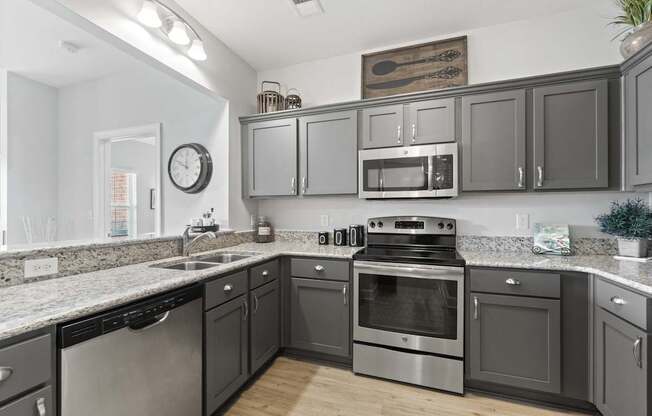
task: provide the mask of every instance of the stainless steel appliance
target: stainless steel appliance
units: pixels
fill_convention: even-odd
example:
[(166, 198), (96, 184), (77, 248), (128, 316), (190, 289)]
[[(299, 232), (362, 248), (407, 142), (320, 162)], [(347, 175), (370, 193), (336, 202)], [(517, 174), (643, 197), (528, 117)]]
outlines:
[(456, 250), (456, 220), (427, 217), (387, 217), (369, 219), (367, 226), (367, 246), (354, 256), (354, 334), (353, 368), (355, 372), (459, 393), (463, 393), (464, 323), (464, 261)]
[(202, 416), (202, 311), (201, 286), (194, 287), (144, 301), (58, 327), (58, 343), (60, 350), (60, 414), (67, 416), (105, 416), (128, 415), (151, 416)]
[(458, 145), (454, 143), (443, 144), (364, 150), (359, 151), (359, 197), (370, 199), (399, 198), (421, 198), (456, 197), (458, 193)]
[(349, 225), (349, 245), (352, 247), (364, 247), (364, 225)]

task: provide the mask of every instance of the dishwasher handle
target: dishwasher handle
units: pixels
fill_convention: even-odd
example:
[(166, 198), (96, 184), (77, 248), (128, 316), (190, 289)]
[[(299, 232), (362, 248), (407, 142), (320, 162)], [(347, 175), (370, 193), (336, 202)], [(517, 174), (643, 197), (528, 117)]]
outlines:
[(152, 328), (157, 326), (165, 322), (168, 318), (171, 312), (172, 311), (168, 311), (163, 314), (155, 316), (149, 319), (134, 323), (129, 325), (129, 330), (133, 332), (138, 332), (145, 331)]

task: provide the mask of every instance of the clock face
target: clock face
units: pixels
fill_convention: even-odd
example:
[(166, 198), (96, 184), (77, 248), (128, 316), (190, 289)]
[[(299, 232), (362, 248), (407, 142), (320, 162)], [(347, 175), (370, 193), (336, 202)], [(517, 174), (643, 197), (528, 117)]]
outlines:
[(174, 185), (179, 189), (188, 193), (196, 193), (204, 189), (209, 183), (212, 172), (212, 165), (210, 155), (204, 147), (198, 144), (187, 144), (179, 147), (173, 152), (170, 158), (168, 168), (170, 177)]

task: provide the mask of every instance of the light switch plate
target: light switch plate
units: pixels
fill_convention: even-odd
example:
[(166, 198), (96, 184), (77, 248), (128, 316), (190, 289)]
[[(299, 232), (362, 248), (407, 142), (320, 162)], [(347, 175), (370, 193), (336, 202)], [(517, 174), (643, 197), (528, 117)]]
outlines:
[(58, 258), (55, 257), (51, 258), (46, 258), (30, 260), (26, 260), (24, 263), (24, 278), (30, 278), (49, 275), (56, 274), (58, 273)]
[(519, 230), (529, 230), (530, 228), (530, 223), (529, 214), (517, 214), (516, 217), (516, 229)]
[(321, 215), (320, 218), (320, 223), (322, 227), (328, 227), (329, 225), (329, 216), (327, 215)]

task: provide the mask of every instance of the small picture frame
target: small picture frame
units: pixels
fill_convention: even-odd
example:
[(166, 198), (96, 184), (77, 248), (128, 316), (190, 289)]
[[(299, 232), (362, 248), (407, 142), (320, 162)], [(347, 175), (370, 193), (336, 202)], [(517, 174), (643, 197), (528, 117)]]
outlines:
[(567, 256), (572, 255), (572, 250), (570, 240), (569, 224), (546, 224), (536, 223), (534, 226), (534, 243), (531, 251), (535, 254), (547, 254)]

